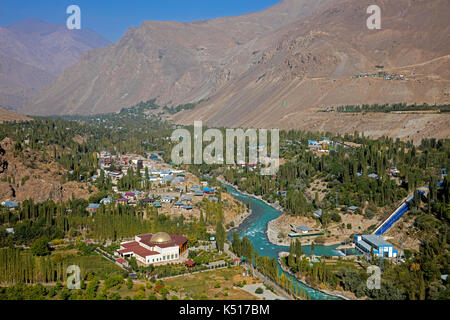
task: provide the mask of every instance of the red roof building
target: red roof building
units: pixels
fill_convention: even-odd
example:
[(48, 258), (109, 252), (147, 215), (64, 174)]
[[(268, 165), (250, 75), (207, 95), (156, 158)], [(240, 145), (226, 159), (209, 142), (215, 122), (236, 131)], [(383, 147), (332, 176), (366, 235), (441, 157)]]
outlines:
[(187, 249), (187, 245), (188, 239), (184, 236), (160, 232), (155, 234), (147, 234), (135, 236), (135, 241), (121, 243), (120, 248), (117, 252), (122, 258), (133, 257), (138, 261), (145, 265), (157, 263), (161, 263), (174, 262), (180, 259), (180, 257)]
[(186, 267), (189, 268), (193, 268), (191, 267), (195, 266), (195, 262), (193, 260), (189, 260), (185, 262)]

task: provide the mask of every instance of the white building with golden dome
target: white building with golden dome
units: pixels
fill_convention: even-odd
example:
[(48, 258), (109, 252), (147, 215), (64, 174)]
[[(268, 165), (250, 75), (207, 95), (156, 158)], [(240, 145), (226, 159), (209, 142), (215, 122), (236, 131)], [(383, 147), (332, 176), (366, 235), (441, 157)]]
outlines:
[(135, 257), (137, 261), (144, 265), (157, 264), (161, 264), (175, 262), (180, 259), (180, 258), (187, 249), (187, 245), (188, 239), (184, 236), (173, 234), (170, 235), (164, 232), (159, 232), (155, 234), (144, 234), (135, 236), (135, 241), (125, 242), (121, 243), (120, 248), (117, 252), (123, 258)]

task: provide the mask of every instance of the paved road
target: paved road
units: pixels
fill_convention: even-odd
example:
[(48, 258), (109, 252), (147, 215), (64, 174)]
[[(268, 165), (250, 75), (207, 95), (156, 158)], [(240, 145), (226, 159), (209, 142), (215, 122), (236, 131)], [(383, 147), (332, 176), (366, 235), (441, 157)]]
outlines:
[(95, 251), (99, 254), (103, 256), (114, 263), (115, 264), (120, 267), (126, 271), (130, 273), (131, 271), (131, 269), (127, 268), (124, 266), (115, 262), (115, 258), (111, 255), (101, 249), (97, 247), (93, 250)]
[[(285, 300), (287, 299), (283, 297), (275, 294), (271, 291), (266, 289), (265, 287), (260, 284), (248, 284), (250, 285), (245, 285), (242, 289), (252, 294), (261, 298), (263, 298), (266, 300)], [(257, 288), (261, 288), (264, 290), (262, 294), (256, 294), (255, 292)]]

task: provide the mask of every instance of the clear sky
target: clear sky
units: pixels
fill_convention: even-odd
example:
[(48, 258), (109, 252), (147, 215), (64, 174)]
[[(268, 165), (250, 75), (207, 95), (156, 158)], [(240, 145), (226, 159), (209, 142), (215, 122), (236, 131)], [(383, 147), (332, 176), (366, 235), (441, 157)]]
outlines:
[(281, 1), (279, 0), (0, 0), (0, 25), (5, 26), (27, 18), (37, 18), (48, 22), (65, 24), (67, 19), (66, 8), (70, 5), (74, 4), (79, 6), (81, 10), (81, 27), (92, 29), (111, 41), (119, 40), (127, 28), (140, 25), (143, 20), (166, 20), (183, 22), (244, 14), (249, 12), (260, 11)]

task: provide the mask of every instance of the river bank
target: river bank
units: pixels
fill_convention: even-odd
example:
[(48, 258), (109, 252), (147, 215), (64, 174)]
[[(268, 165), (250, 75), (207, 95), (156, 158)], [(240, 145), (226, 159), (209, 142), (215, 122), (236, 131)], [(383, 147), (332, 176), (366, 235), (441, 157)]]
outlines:
[(270, 221), (267, 226), (267, 234), (268, 238), (271, 243), (283, 246), (289, 246), (291, 242), (297, 239), (301, 242), (302, 245), (310, 245), (313, 243), (328, 246), (340, 245), (349, 237), (345, 234), (334, 236), (335, 235), (327, 236), (318, 236), (306, 237), (290, 238), (288, 235), (293, 232), (291, 226), (305, 226), (311, 228), (310, 233), (320, 233), (325, 232), (318, 221), (311, 218), (300, 216), (294, 216), (286, 214), (282, 214), (277, 218)]
[(271, 203), (266, 200), (261, 197), (263, 196), (259, 196), (248, 193), (245, 191), (241, 190), (236, 186), (231, 184), (223, 179), (217, 178), (217, 182), (218, 181), (223, 184), (233, 188), (235, 189), (242, 194), (248, 197), (252, 197), (257, 199), (263, 202), (267, 205), (275, 209), (284, 213), (283, 208), (281, 205)]
[[(268, 222), (265, 232), (270, 243), (281, 246), (289, 246), (292, 239), (287, 236), (291, 232), (288, 225), (298, 225), (298, 219), (303, 218), (302, 224), (310, 227), (319, 231), (319, 226), (315, 219), (308, 219), (305, 217), (290, 216), (284, 212), (284, 208), (280, 205), (271, 203), (259, 196), (254, 195), (242, 190), (226, 181), (219, 178), (217, 180), (221, 183), (235, 189), (242, 194), (248, 197), (256, 198), (272, 208), (281, 212), (280, 216)], [(334, 239), (325, 239), (322, 244), (326, 246), (338, 245), (342, 243), (341, 239), (336, 238)], [(314, 238), (300, 238), (302, 245), (309, 245), (313, 242)], [(280, 234), (284, 236), (279, 237)]]
[[(244, 204), (248, 203), (249, 196), (252, 200), (251, 205), (252, 214), (237, 228), (234, 228), (241, 238), (247, 236), (260, 256), (264, 256), (277, 259), (279, 251), (285, 251), (289, 250), (289, 246), (280, 246), (269, 241), (267, 234), (267, 226), (270, 221), (279, 217), (282, 213), (277, 207), (262, 200), (260, 198), (239, 190), (234, 186), (228, 183), (224, 183), (229, 193)], [(298, 284), (303, 290), (307, 296), (314, 300), (342, 299), (338, 297), (329, 295), (309, 287), (303, 283), (294, 279), (294, 285)], [(320, 245), (316, 245), (314, 251), (317, 256), (332, 256), (341, 255), (334, 248)], [(310, 254), (311, 250), (310, 246), (304, 246), (303, 249), (306, 254)], [(233, 231), (227, 233), (228, 240), (231, 241)], [(288, 273), (286, 276), (291, 277)], [(281, 268), (279, 270), (283, 272)]]
[(304, 277), (303, 278), (299, 278), (295, 275), (283, 264), (281, 259), (289, 254), (288, 252), (280, 252), (278, 257), (277, 260), (280, 267), (285, 273), (290, 275), (290, 276), (295, 278), (296, 280), (309, 287), (324, 294), (345, 300), (359, 300), (350, 292), (344, 292), (322, 288), (318, 287), (318, 286), (307, 283)]

